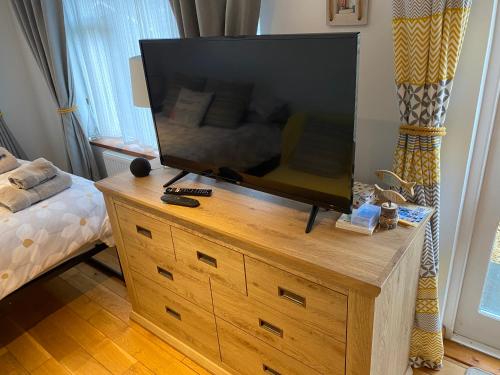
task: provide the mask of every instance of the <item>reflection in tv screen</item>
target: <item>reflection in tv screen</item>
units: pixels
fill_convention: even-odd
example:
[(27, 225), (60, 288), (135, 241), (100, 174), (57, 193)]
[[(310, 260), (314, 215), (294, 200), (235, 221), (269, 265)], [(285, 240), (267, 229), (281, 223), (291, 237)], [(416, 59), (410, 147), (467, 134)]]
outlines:
[(204, 38), (173, 40), (142, 40), (141, 47), (150, 100), (157, 134), (162, 164), (192, 172), (220, 178), (256, 189), (344, 212), (351, 212), (354, 148), (358, 37), (356, 33), (231, 38)]

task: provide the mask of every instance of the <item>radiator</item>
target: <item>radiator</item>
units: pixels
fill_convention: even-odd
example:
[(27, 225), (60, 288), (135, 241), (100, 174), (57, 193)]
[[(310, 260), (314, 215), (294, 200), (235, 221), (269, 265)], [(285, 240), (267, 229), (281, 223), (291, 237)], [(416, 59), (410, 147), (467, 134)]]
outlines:
[(129, 169), (129, 166), (134, 157), (120, 153), (107, 150), (103, 152), (103, 158), (106, 171), (108, 176), (112, 176), (122, 172)]

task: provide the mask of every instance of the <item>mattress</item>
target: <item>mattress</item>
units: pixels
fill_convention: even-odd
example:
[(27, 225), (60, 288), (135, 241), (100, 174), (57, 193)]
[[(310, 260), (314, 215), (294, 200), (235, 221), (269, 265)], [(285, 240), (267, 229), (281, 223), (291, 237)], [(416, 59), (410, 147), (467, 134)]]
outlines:
[(171, 124), (166, 117), (160, 114), (155, 114), (155, 120), (162, 153), (175, 157), (219, 167), (225, 166), (242, 172), (281, 154), (281, 131), (279, 127), (273, 124), (242, 123), (236, 128), (230, 129), (207, 126), (192, 128), (187, 126)]
[[(38, 203), (25, 210), (13, 213), (4, 207), (0, 207), (0, 300), (26, 283), (66, 260), (71, 258), (90, 248), (94, 243), (103, 242), (110, 246), (114, 245), (110, 223), (106, 210), (102, 194), (95, 188), (93, 182), (77, 176), (72, 176), (73, 182), (72, 187), (44, 201)], [(0, 186), (9, 183), (7, 179), (11, 171), (0, 175)]]

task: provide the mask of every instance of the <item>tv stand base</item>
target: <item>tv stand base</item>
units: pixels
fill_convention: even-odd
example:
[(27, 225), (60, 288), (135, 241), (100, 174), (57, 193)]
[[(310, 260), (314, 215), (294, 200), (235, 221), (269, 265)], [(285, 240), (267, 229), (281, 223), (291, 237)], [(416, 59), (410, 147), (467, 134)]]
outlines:
[(163, 185), (164, 189), (165, 188), (171, 185), (177, 181), (184, 177), (188, 174), (191, 173), (185, 170), (183, 170), (180, 172), (174, 177)]
[(310, 233), (314, 224), (317, 214), (319, 210), (319, 207), (315, 205), (313, 205), (311, 209), (310, 215), (308, 220), (306, 228), (305, 233)]

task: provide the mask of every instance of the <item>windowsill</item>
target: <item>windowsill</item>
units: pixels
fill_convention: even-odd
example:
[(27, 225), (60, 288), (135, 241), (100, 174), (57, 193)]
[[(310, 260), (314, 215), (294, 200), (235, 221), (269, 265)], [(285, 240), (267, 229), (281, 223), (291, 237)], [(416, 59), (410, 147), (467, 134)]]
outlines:
[(160, 157), (157, 151), (151, 148), (146, 148), (134, 143), (129, 144), (125, 144), (121, 138), (105, 137), (90, 140), (90, 145), (98, 147), (103, 148), (121, 153), (128, 155), (138, 157), (142, 157), (150, 160)]

